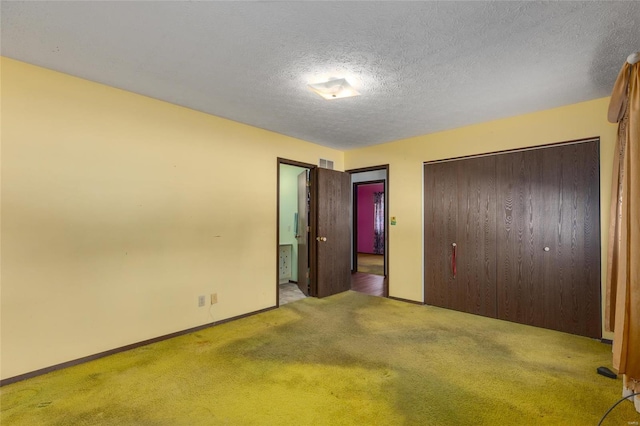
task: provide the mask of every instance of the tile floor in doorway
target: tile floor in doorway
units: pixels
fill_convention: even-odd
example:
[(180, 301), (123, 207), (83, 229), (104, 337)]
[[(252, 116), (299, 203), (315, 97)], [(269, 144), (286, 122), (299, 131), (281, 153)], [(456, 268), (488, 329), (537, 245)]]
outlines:
[(302, 299), (306, 297), (298, 287), (298, 285), (294, 283), (285, 283), (279, 285), (279, 305), (283, 305), (289, 303)]

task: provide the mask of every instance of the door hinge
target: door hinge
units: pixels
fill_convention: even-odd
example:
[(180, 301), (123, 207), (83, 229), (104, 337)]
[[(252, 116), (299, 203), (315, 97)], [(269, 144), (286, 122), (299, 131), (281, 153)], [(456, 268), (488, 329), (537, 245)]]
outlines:
[(310, 226), (307, 226), (306, 228), (307, 232), (310, 232)]

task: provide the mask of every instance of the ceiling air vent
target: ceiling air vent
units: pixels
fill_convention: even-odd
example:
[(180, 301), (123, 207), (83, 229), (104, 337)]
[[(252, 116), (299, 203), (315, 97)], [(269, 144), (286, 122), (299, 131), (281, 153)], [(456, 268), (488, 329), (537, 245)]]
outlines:
[(334, 162), (331, 160), (324, 159), (320, 158), (319, 163), (319, 167), (322, 168), (334, 170)]

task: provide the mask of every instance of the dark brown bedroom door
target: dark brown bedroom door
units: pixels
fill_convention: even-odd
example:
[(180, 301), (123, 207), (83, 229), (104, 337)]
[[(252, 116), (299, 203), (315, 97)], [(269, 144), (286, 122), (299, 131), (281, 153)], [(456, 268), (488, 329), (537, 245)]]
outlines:
[(297, 234), (296, 236), (298, 248), (298, 287), (306, 296), (310, 296), (309, 267), (309, 238), (310, 234), (309, 229), (309, 215), (310, 207), (308, 170), (305, 170), (298, 175), (298, 199)]
[(317, 201), (316, 234), (311, 236), (316, 240), (310, 242), (316, 246), (317, 270), (316, 282), (317, 286), (315, 295), (320, 298), (349, 290), (351, 286), (350, 245), (350, 217), (349, 212), (351, 183), (349, 173), (320, 168), (316, 168), (315, 178)]

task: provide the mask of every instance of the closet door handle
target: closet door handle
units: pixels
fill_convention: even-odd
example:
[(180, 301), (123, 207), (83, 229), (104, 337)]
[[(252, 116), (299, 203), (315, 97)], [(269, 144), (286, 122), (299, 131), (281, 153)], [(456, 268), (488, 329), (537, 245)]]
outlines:
[(454, 241), (454, 243), (452, 243), (452, 270), (453, 278), (456, 278), (457, 272), (457, 245)]

